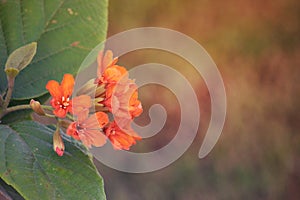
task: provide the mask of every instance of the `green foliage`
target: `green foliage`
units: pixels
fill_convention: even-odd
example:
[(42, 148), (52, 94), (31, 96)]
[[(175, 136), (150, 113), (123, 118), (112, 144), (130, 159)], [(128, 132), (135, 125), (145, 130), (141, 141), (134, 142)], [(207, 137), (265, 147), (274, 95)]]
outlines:
[[(24, 199), (105, 199), (103, 180), (96, 170), (90, 157), (71, 142), (65, 142), (65, 151), (63, 157), (59, 157), (53, 150), (52, 141), (53, 129), (32, 121), (30, 116), (31, 110), (19, 110), (14, 112), (4, 113), (13, 106), (27, 105), (32, 97), (44, 103), (49, 96), (45, 87), (46, 83), (50, 80), (60, 80), (65, 73), (76, 74), (84, 58), (95, 46), (106, 38), (107, 24), (107, 0), (41, 0), (21, 1), (5, 0), (0, 2), (0, 96), (2, 101), (0, 104), (0, 189), (13, 198)], [(9, 101), (11, 92), (8, 88), (5, 70), (11, 74), (17, 73), (12, 94), (12, 101)]]
[(89, 156), (86, 155), (69, 142), (65, 142), (66, 148), (64, 156), (60, 157), (56, 155), (52, 148), (52, 138), (53, 130), (45, 126), (32, 121), (25, 121), (10, 125), (0, 125), (0, 146), (2, 150), (0, 153), (0, 174), (2, 179), (7, 183), (11, 185), (26, 199), (105, 199), (102, 179), (98, 174)]
[[(100, 42), (104, 40), (106, 36), (107, 24), (107, 0), (91, 0), (87, 1), (81, 0), (47, 0), (17, 1), (8, 0), (4, 1), (0, 1), (0, 60), (1, 72), (4, 68), (4, 65), (8, 57), (14, 50), (31, 42), (37, 42), (38, 46), (36, 55), (30, 65), (20, 73), (16, 80), (14, 93), (13, 94), (13, 99), (28, 99), (40, 96), (46, 93), (45, 85), (49, 79), (53, 79), (60, 80), (64, 73), (76, 73), (85, 56)], [(0, 73), (0, 93), (3, 93), (7, 87), (5, 74)]]

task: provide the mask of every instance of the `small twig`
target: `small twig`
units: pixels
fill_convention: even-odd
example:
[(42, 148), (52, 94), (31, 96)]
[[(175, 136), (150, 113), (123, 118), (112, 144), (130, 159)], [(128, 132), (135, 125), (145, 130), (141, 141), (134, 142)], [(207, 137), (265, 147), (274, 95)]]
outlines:
[(31, 109), (30, 105), (20, 105), (16, 106), (10, 107), (4, 110), (0, 113), (0, 119), (7, 114), (11, 112), (17, 111), (18, 110)]
[(68, 114), (67, 113), (66, 118), (72, 121), (74, 121), (74, 119), (73, 115)]
[[(11, 112), (17, 111), (19, 110), (32, 109), (30, 105), (28, 104), (24, 104), (26, 105), (19, 105), (7, 108), (2, 110), (2, 112), (0, 114), (0, 119), (7, 114)], [(48, 106), (42, 105), (42, 108), (46, 110), (51, 110), (54, 109), (50, 106)], [(46, 116), (52, 118), (56, 117), (54, 116), (56, 115), (47, 114), (46, 112)]]
[(43, 109), (47, 110), (51, 110), (52, 112), (53, 108), (52, 106), (42, 105), (41, 105)]
[(23, 105), (19, 105), (7, 108), (5, 112), (4, 111), (5, 114), (19, 110), (30, 109), (31, 109), (31, 106), (27, 104)]
[(15, 79), (13, 76), (13, 78), (8, 76), (7, 78), (8, 80), (8, 88), (6, 96), (2, 107), (4, 112), (4, 114), (8, 106), (9, 105), (13, 90), (14, 86)]

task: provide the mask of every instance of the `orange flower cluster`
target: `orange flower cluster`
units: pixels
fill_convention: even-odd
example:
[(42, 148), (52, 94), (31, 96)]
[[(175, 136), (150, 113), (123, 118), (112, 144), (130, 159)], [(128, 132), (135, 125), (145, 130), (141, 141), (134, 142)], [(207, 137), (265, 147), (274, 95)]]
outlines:
[[(131, 127), (131, 121), (142, 113), (142, 108), (141, 103), (138, 99), (137, 87), (133, 80), (129, 79), (127, 70), (124, 67), (116, 65), (118, 58), (113, 58), (112, 51), (108, 51), (104, 54), (102, 50), (97, 57), (98, 67), (97, 78), (89, 82), (82, 88), (96, 88), (94, 95), (87, 91), (83, 94), (71, 99), (74, 85), (74, 80), (73, 76), (69, 74), (65, 74), (60, 84), (56, 81), (52, 80), (47, 83), (46, 88), (50, 93), (52, 97), (50, 102), (53, 108), (54, 115), (60, 118), (66, 118), (69, 112), (77, 119), (69, 124), (66, 133), (75, 139), (80, 141), (86, 146), (90, 148), (92, 146), (100, 147), (106, 143), (107, 138), (110, 140), (114, 148), (127, 150), (141, 138)], [(54, 149), (58, 155), (63, 156), (64, 146), (62, 140), (57, 130), (53, 139)], [(109, 121), (108, 112), (113, 115), (114, 121)], [(91, 112), (92, 105), (96, 108), (96, 112)]]
[(111, 51), (106, 51), (105, 54), (102, 50), (98, 56), (97, 60), (98, 64), (97, 78), (95, 81), (98, 89), (104, 88), (105, 90), (101, 92), (95, 93), (95, 98), (101, 100), (95, 103), (97, 103), (99, 110), (104, 110), (108, 109), (113, 115), (114, 119), (108, 126), (104, 127), (105, 134), (109, 139), (115, 149), (123, 149), (128, 150), (136, 141), (142, 139), (133, 130), (130, 125), (133, 119), (141, 114), (143, 110), (142, 109), (141, 103), (138, 99), (137, 85), (135, 84), (133, 80), (129, 79), (127, 70), (123, 66), (116, 65), (118, 58), (113, 58), (113, 55)]
[(143, 111), (141, 103), (138, 99), (137, 85), (135, 84), (133, 80), (129, 79), (127, 70), (123, 66), (116, 65), (118, 58), (113, 58), (113, 55), (111, 51), (106, 51), (105, 55), (102, 50), (98, 56), (97, 60), (98, 64), (97, 78), (94, 82), (97, 84), (97, 88), (105, 88), (104, 92), (99, 92), (95, 94), (96, 99), (101, 99), (97, 103), (99, 110), (103, 110), (107, 109), (113, 114), (114, 120), (108, 126), (104, 127), (105, 134), (109, 139), (115, 149), (124, 149), (128, 150), (136, 141), (142, 138), (136, 134), (131, 127), (131, 123), (134, 118), (140, 115)]
[[(127, 70), (123, 67), (114, 64), (119, 60), (116, 58), (112, 59), (112, 51), (107, 51), (105, 55), (101, 52), (98, 57), (98, 77), (95, 81), (99, 88), (105, 87), (105, 93), (96, 94), (96, 98), (103, 97), (104, 101), (98, 103), (103, 103), (114, 115), (116, 117), (125, 116), (129, 119), (132, 119), (138, 116), (143, 112), (142, 108), (141, 103), (138, 99), (137, 87), (133, 80), (129, 79)], [(111, 63), (106, 66), (104, 65), (107, 63)]]

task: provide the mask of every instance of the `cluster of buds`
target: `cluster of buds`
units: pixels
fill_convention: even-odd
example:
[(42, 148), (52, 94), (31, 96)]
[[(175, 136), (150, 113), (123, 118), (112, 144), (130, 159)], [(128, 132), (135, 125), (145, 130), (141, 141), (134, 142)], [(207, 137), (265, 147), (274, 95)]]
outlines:
[[(60, 119), (53, 137), (53, 148), (59, 156), (62, 156), (65, 148), (59, 130), (62, 122), (69, 122), (66, 130), (66, 134), (71, 136), (75, 139), (81, 141), (85, 146), (89, 148), (93, 146), (98, 147), (102, 146), (109, 139), (114, 148), (120, 150), (122, 149), (127, 150), (136, 143), (136, 140), (141, 140), (141, 137), (131, 128), (131, 124), (134, 118), (138, 116), (143, 112), (141, 103), (138, 99), (138, 95), (137, 86), (132, 79), (129, 79), (127, 70), (123, 67), (116, 64), (118, 59), (113, 57), (112, 51), (101, 51), (97, 58), (98, 68), (97, 77), (89, 81), (72, 97), (75, 81), (71, 74), (65, 74), (61, 83), (52, 80), (47, 83), (46, 88), (52, 96), (50, 103), (53, 109), (53, 114)], [(35, 112), (41, 115), (45, 114), (38, 102), (32, 100), (30, 105)]]

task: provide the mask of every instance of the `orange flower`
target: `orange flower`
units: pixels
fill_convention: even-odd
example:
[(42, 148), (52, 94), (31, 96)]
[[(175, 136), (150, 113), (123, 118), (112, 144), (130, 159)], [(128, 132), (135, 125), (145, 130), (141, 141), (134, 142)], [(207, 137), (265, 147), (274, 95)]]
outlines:
[(132, 80), (128, 79), (123, 79), (115, 85), (110, 85), (106, 90), (106, 98), (103, 102), (103, 103), (109, 110), (111, 112), (115, 115), (113, 116), (128, 118), (133, 119), (133, 118), (138, 116), (142, 113), (143, 109), (142, 108), (141, 103), (138, 99), (138, 96), (137, 87)]
[(97, 72), (97, 76), (99, 79), (102, 75), (105, 69), (116, 64), (118, 60), (118, 58), (113, 58), (113, 54), (112, 51), (108, 50), (103, 55), (103, 50), (99, 52), (97, 59), (98, 67)]
[(76, 121), (70, 124), (67, 130), (67, 134), (71, 136), (75, 139), (77, 140), (81, 140), (84, 145), (90, 148), (92, 145), (96, 147), (100, 147), (106, 143), (106, 136), (103, 134), (102, 129), (108, 122), (109, 120), (107, 115), (103, 112), (98, 112), (83, 120), (82, 122)]
[(113, 122), (109, 124), (109, 126), (105, 129), (105, 133), (111, 142), (114, 148), (114, 149), (121, 150), (121, 149), (128, 150), (132, 145), (136, 144), (136, 140), (141, 140), (141, 137), (136, 134), (132, 129), (127, 127), (126, 130), (126, 131), (120, 128), (114, 120)]
[(130, 126), (133, 118), (139, 116), (143, 110), (142, 109), (141, 103), (138, 99), (137, 85), (135, 84), (133, 80), (129, 79), (127, 70), (123, 67), (116, 64), (117, 58), (113, 59), (113, 55), (111, 51), (107, 51), (104, 56), (102, 50), (98, 56), (97, 60), (98, 64), (97, 78), (95, 82), (97, 85), (96, 93), (95, 97), (96, 103), (101, 111), (107, 110), (112, 113), (115, 121), (111, 122), (108, 127), (104, 128), (106, 136), (109, 138), (112, 144), (115, 149), (123, 149), (128, 150), (136, 141), (142, 139), (134, 132)]
[(114, 84), (118, 82), (122, 77), (127, 76), (128, 76), (127, 70), (124, 67), (116, 65), (112, 65), (114, 66), (107, 67), (104, 71), (100, 79), (100, 83), (109, 84)]
[(128, 110), (132, 117), (133, 118), (139, 116), (143, 111), (141, 103), (138, 99), (138, 93), (136, 89), (130, 98), (129, 103)]
[(70, 74), (65, 74), (62, 81), (60, 85), (57, 81), (52, 80), (47, 83), (46, 88), (50, 93), (52, 97), (51, 101), (50, 102), (54, 110), (53, 112), (57, 117), (64, 118), (69, 111), (72, 114), (76, 115), (79, 121), (84, 119), (87, 118), (89, 112), (89, 108), (93, 105), (91, 105), (91, 100), (90, 96), (86, 95), (81, 95), (72, 99), (72, 101), (70, 98), (72, 94), (74, 85), (74, 79), (72, 75)]
[(53, 112), (57, 117), (64, 118), (68, 112), (70, 112), (72, 107), (70, 99), (71, 94), (72, 95), (74, 84), (74, 79), (72, 75), (70, 74), (65, 74), (61, 83), (60, 85), (57, 81), (51, 80), (47, 83), (46, 88), (50, 93), (52, 97), (52, 99), (50, 102), (54, 110)]

